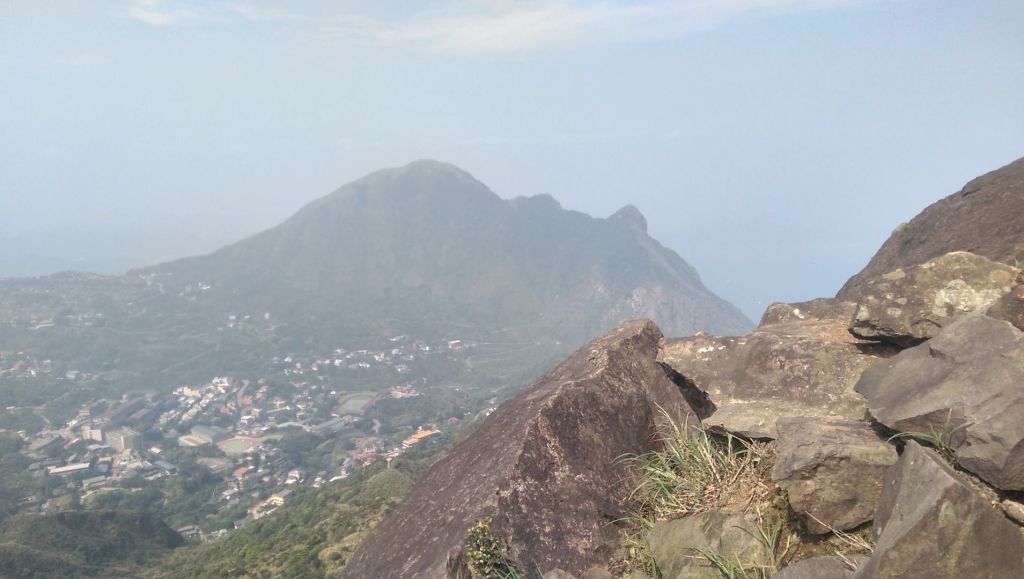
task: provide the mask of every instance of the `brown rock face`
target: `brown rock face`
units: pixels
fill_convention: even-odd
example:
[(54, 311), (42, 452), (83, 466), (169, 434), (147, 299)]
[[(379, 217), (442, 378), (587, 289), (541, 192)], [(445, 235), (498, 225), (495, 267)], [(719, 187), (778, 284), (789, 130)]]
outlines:
[(864, 416), (864, 399), (852, 389), (863, 370), (881, 358), (887, 357), (898, 351), (893, 346), (863, 341), (852, 336), (846, 331), (856, 305), (831, 299), (821, 299), (799, 304), (772, 304), (764, 314), (761, 325), (751, 334), (741, 337), (714, 337), (702, 335), (686, 338), (665, 340), (660, 359), (709, 396), (717, 410), (705, 421), (706, 425), (717, 427), (751, 438), (776, 438), (775, 422), (779, 417), (814, 416), (857, 420)]
[(875, 518), (875, 532), (878, 538), (873, 556), (855, 574), (856, 579), (937, 578), (986, 578), (995, 579), (1020, 577), (1024, 564), (1024, 536), (1019, 528), (1008, 520), (979, 493), (963, 482), (959, 475), (932, 452), (911, 441), (907, 446), (897, 465), (893, 467), (886, 478), (883, 494)]
[(1024, 256), (1024, 157), (1006, 166), (971, 181), (960, 191), (933, 204), (908, 223), (897, 228), (864, 269), (845, 283), (836, 298), (846, 300), (857, 300), (865, 282), (897, 269), (913, 266), (954, 251), (968, 251), (1008, 265)]
[(825, 421), (812, 417), (778, 419), (778, 441), (776, 459), (772, 473), (772, 480), (788, 492), (789, 503), (795, 512), (803, 516), (809, 531), (816, 533), (826, 533), (833, 529), (845, 530), (853, 528), (872, 519), (882, 490), (882, 480), (888, 468), (896, 463), (898, 458), (894, 447), (880, 439), (867, 423), (850, 421)]
[(880, 340), (906, 347), (914, 346), (936, 335), (941, 328), (955, 317), (970, 312), (985, 311), (1011, 291), (1018, 274), (1016, 268), (967, 252), (953, 252), (908, 269), (898, 269), (866, 282), (862, 287), (857, 309), (850, 327), (850, 332), (859, 338)]
[(585, 346), (518, 397), (501, 404), (473, 434), (456, 445), (428, 471), (404, 503), (368, 536), (345, 570), (344, 577), (445, 577), (449, 556), (456, 554), (469, 529), (480, 520), (490, 519), (491, 531), (507, 545), (507, 555), (528, 578), (557, 569), (577, 571), (607, 562), (615, 542), (608, 523), (624, 514), (621, 502), (626, 484), (624, 466), (616, 459), (625, 454), (650, 450), (662, 417), (659, 406), (672, 415), (683, 416), (690, 411), (680, 391), (656, 360), (662, 333), (650, 321), (632, 321)]

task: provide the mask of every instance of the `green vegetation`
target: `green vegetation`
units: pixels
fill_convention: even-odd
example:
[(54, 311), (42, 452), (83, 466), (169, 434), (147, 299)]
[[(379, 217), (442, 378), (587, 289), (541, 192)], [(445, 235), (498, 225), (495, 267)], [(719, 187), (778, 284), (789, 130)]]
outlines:
[(202, 524), (207, 516), (216, 512), (216, 506), (209, 502), (220, 480), (196, 460), (199, 449), (170, 447), (165, 457), (178, 467), (178, 475), (146, 483), (142, 488), (111, 489), (92, 494), (84, 499), (82, 506), (85, 510), (118, 511), (124, 510), (146, 512), (156, 516), (175, 528), (191, 524)]
[(519, 571), (505, 558), (505, 547), (502, 541), (493, 535), (490, 528), (490, 520), (484, 520), (476, 524), (469, 532), (464, 547), (472, 579), (519, 579)]
[(0, 411), (0, 430), (16, 431), (23, 431), (28, 435), (32, 435), (37, 433), (43, 429), (45, 425), (43, 419), (30, 409), (24, 408), (20, 408), (13, 411)]
[(0, 526), (0, 576), (26, 578), (87, 577), (134, 577), (141, 573), (141, 566), (184, 543), (180, 535), (148, 513), (96, 511), (92, 512), (65, 512), (42, 516), (32, 515), (20, 515), (9, 519)]
[(383, 464), (374, 465), (347, 478), (319, 489), (297, 489), (292, 501), (271, 515), (251, 523), (216, 542), (181, 549), (151, 567), (151, 577), (188, 577), (218, 579), (225, 577), (276, 577), (311, 578), (337, 575), (352, 555), (365, 534), (391, 510), (410, 491), (414, 479), (426, 465), (427, 460), (410, 458), (393, 461), (390, 469)]

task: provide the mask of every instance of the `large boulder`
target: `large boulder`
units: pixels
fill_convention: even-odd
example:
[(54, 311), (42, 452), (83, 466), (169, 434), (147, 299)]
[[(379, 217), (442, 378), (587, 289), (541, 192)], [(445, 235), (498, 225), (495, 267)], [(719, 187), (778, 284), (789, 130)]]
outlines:
[(716, 337), (704, 335), (666, 340), (659, 359), (708, 396), (716, 409), (704, 424), (752, 438), (774, 438), (776, 419), (788, 416), (814, 416), (855, 420), (864, 417), (864, 399), (852, 389), (862, 371), (880, 359), (894, 354), (897, 350), (894, 346), (861, 340), (850, 335), (847, 328), (855, 307), (854, 303), (824, 299), (800, 304), (774, 304), (768, 308), (758, 328), (749, 335), (740, 337)]
[(865, 371), (855, 389), (867, 398), (869, 411), (875, 419), (893, 430), (930, 437), (937, 443), (955, 450), (956, 463), (1000, 489), (1024, 491), (1024, 335), (1009, 323), (980, 314), (972, 314), (958, 319), (944, 327), (937, 336)]
[(882, 480), (888, 468), (897, 462), (897, 454), (893, 446), (880, 439), (867, 423), (848, 421), (824, 421), (813, 417), (779, 418), (777, 425), (778, 436), (776, 457), (771, 476), (776, 484), (787, 491), (789, 502), (793, 510), (804, 518), (808, 531), (824, 535), (833, 529), (846, 530), (856, 527), (872, 519), (882, 488)]
[(663, 579), (694, 579), (711, 576), (715, 569), (708, 556), (719, 556), (729, 562), (747, 566), (764, 566), (770, 561), (771, 555), (764, 543), (760, 541), (756, 523), (740, 513), (721, 511), (711, 511), (689, 515), (678, 519), (659, 522), (646, 535), (654, 559)]
[(526, 577), (535, 577), (556, 569), (577, 571), (605, 563), (613, 552), (617, 538), (608, 523), (625, 515), (626, 467), (619, 459), (623, 454), (650, 451), (665, 413), (684, 417), (689, 410), (678, 386), (668, 378), (666, 370), (655, 361), (662, 334), (650, 321), (632, 321), (585, 346), (523, 393), (499, 406), (475, 432), (457, 444), (429, 469), (404, 502), (369, 534), (346, 567), (344, 577), (444, 577), (448, 562), (466, 559), (460, 550), (471, 527), (487, 519), (493, 536), (505, 545), (507, 556)]
[(866, 282), (892, 271), (916, 265), (954, 251), (968, 251), (995, 261), (1010, 264), (1024, 256), (1024, 181), (1024, 157), (997, 170), (977, 178), (966, 184), (963, 189), (931, 205), (908, 223), (898, 227), (861, 272), (849, 279), (837, 295), (838, 299), (857, 301)]
[(1020, 577), (1024, 568), (1024, 533), (997, 511), (981, 493), (973, 488), (936, 454), (911, 441), (907, 444), (898, 464), (888, 474), (874, 523), (877, 541), (873, 555), (856, 573), (856, 579), (895, 579), (908, 577), (994, 579)]
[(861, 295), (849, 332), (860, 338), (887, 341), (903, 347), (914, 346), (932, 337), (947, 323), (957, 316), (976, 311), (985, 311), (1010, 292), (1019, 272), (1014, 268), (968, 252), (953, 252), (908, 269), (898, 269), (868, 281), (860, 288)]

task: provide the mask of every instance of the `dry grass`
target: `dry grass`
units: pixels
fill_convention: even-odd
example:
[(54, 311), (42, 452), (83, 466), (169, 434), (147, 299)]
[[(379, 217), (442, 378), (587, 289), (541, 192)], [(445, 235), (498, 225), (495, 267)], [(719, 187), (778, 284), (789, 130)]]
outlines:
[[(642, 570), (655, 578), (659, 575), (644, 536), (657, 521), (718, 509), (756, 513), (763, 540), (768, 541), (772, 554), (778, 553), (783, 525), (762, 515), (771, 508), (776, 489), (769, 476), (774, 458), (774, 444), (747, 441), (730, 435), (718, 435), (685, 420), (667, 420), (671, 427), (667, 435), (658, 441), (658, 449), (647, 453), (623, 457), (635, 479), (629, 498), (633, 505), (633, 515), (622, 521), (632, 531), (627, 534), (627, 567)], [(724, 559), (713, 553), (704, 553), (704, 557), (726, 577), (760, 577), (769, 567), (777, 569), (777, 560), (768, 566)], [(787, 532), (786, 546), (781, 552), (788, 550), (789, 540)]]
[(874, 544), (858, 534), (852, 534), (835, 528), (822, 521), (810, 513), (806, 514), (830, 531), (835, 540), (832, 543), (834, 554), (843, 560), (844, 564), (851, 570), (856, 570), (857, 566), (848, 556), (858, 554), (870, 555), (874, 550)]
[(750, 511), (768, 504), (776, 488), (768, 481), (774, 454), (774, 446), (766, 443), (745, 441), (730, 435), (720, 436), (707, 431), (699, 425), (689, 425), (685, 420), (681, 423), (673, 421), (671, 433), (660, 441), (658, 450), (625, 459), (635, 474), (637, 481), (630, 494), (638, 512), (646, 518), (659, 520), (718, 509)]

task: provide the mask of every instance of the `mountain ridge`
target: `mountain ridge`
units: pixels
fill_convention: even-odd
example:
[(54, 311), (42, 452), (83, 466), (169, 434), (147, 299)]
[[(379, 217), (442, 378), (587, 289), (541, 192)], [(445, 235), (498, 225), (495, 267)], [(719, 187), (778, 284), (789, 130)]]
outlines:
[[(440, 310), (440, 316), (461, 324), (520, 319), (561, 317), (565, 309), (591, 309), (594, 301), (627, 301), (632, 291), (642, 287), (664, 285), (668, 293), (686, 293), (694, 307), (709, 311), (705, 316), (695, 311), (686, 319), (659, 319), (670, 332), (689, 333), (699, 330), (740, 332), (752, 324), (734, 307), (713, 295), (690, 264), (646, 234), (645, 218), (631, 205), (604, 219), (564, 209), (549, 195), (503, 200), (468, 173), (448, 163), (420, 160), (397, 168), (378, 170), (306, 205), (283, 223), (211, 253), (136, 270), (130, 274), (166, 273), (228, 284), (244, 303), (245, 283), (258, 284), (269, 291), (268, 299), (254, 300), (253, 307), (292, 301), (287, 294), (294, 291), (311, 300), (339, 294), (363, 311), (416, 318), (405, 303)], [(476, 302), (482, 299), (492, 310), (490, 317), (476, 310)], [(610, 295), (585, 295), (588, 285), (600, 287)], [(591, 324), (575, 341), (602, 329)]]

